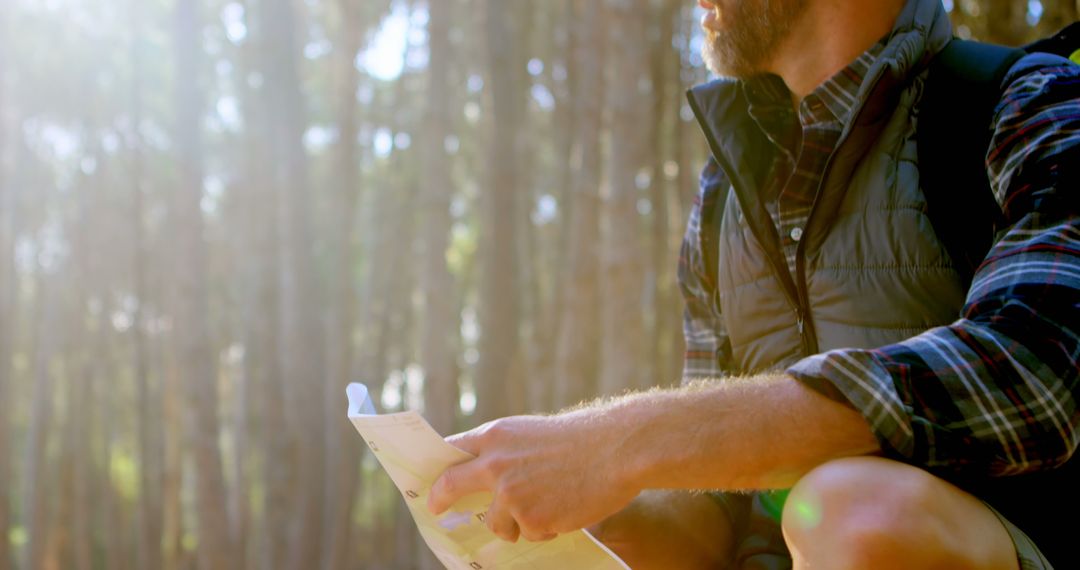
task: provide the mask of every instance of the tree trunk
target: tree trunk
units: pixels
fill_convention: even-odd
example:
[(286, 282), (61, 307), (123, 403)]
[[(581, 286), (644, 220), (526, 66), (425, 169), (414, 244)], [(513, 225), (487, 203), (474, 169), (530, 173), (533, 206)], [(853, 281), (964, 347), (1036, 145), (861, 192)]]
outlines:
[(200, 203), (203, 183), (201, 138), (199, 130), (201, 115), (198, 56), (201, 52), (201, 37), (196, 0), (177, 0), (175, 17), (176, 79), (176, 141), (180, 186), (173, 201), (172, 213), (173, 233), (177, 238), (178, 260), (175, 277), (175, 330), (184, 391), (188, 407), (187, 423), (196, 477), (196, 515), (198, 523), (199, 557), (202, 568), (223, 570), (241, 567), (234, 551), (227, 511), (227, 497), (219, 439), (217, 354), (211, 341), (207, 276), (207, 254)]
[(358, 124), (356, 94), (359, 80), (354, 61), (360, 47), (359, 6), (350, 0), (342, 0), (337, 3), (340, 23), (336, 53), (338, 134), (332, 190), (331, 235), (328, 244), (330, 259), (327, 323), (328, 370), (324, 395), (327, 460), (324, 504), (326, 508), (324, 550), (328, 557), (325, 567), (330, 570), (349, 568), (354, 506), (361, 451), (354, 429), (344, 417), (344, 392), (351, 375), (355, 305), (353, 284), (355, 216), (360, 192), (357, 141)]
[[(59, 517), (65, 527), (70, 528), (71, 552), (63, 565), (79, 570), (89, 570), (93, 563), (93, 544), (92, 479), (93, 461), (90, 444), (94, 430), (94, 406), (85, 404), (94, 400), (101, 373), (110, 354), (104, 340), (107, 333), (105, 319), (111, 310), (105, 306), (96, 315), (87, 313), (87, 309), (95, 299), (106, 299), (100, 277), (93, 272), (100, 247), (94, 242), (102, 223), (94, 206), (104, 198), (100, 178), (89, 178), (76, 195), (77, 209), (70, 230), (73, 234), (71, 262), (73, 301), (65, 318), (72, 341), (67, 357), (78, 362), (77, 372), (67, 375), (67, 385), (62, 391), (67, 404), (64, 408), (67, 441), (62, 474), (70, 481)], [(103, 479), (106, 489), (111, 489), (107, 474)], [(101, 160), (100, 153), (95, 153), (95, 160)]]
[(132, 343), (133, 366), (136, 386), (139, 465), (139, 485), (137, 559), (140, 568), (162, 568), (163, 509), (162, 498), (163, 458), (162, 416), (163, 412), (160, 388), (153, 383), (149, 373), (144, 317), (144, 307), (148, 293), (146, 283), (147, 262), (145, 233), (143, 223), (144, 209), (142, 142), (139, 126), (142, 120), (142, 51), (145, 47), (142, 40), (141, 0), (129, 0), (128, 6), (132, 35), (129, 52), (132, 69), (132, 78), (130, 95), (132, 122), (130, 137), (132, 212), (131, 218), (132, 242), (132, 278), (135, 302), (130, 331)]
[(578, 76), (575, 100), (575, 123), (577, 127), (572, 161), (575, 171), (567, 256), (568, 268), (564, 285), (563, 310), (557, 342), (556, 407), (563, 407), (575, 404), (595, 394), (600, 342), (599, 285), (598, 281), (600, 240), (599, 225), (599, 193), (602, 164), (600, 135), (603, 129), (604, 85), (604, 65), (606, 17), (603, 2), (595, 1), (577, 5), (584, 13), (577, 17), (574, 27), (575, 45), (580, 52), (572, 59), (580, 64), (573, 72)]
[(648, 0), (610, 1), (612, 65), (614, 83), (607, 97), (612, 119), (611, 136), (610, 188), (605, 203), (602, 267), (604, 289), (602, 360), (599, 386), (601, 394), (611, 394), (642, 385), (640, 357), (645, 353), (644, 322), (641, 308), (644, 283), (640, 227), (638, 179), (646, 158), (648, 129), (642, 128), (642, 118), (648, 116), (650, 92), (644, 88), (648, 83), (648, 64), (645, 22), (648, 12)]
[[(535, 300), (531, 308), (532, 338), (526, 341), (528, 364), (525, 389), (526, 408), (531, 412), (549, 411), (553, 407), (557, 381), (557, 337), (566, 291), (564, 287), (567, 260), (569, 256), (569, 231), (572, 208), (574, 170), (571, 166), (575, 128), (574, 102), (576, 73), (564, 74), (565, 70), (572, 69), (574, 60), (574, 36), (573, 32), (574, 0), (563, 0), (549, 15), (549, 28), (536, 32), (542, 37), (554, 38), (546, 47), (545, 61), (549, 62), (547, 69), (554, 97), (552, 145), (557, 157), (554, 173), (536, 172), (535, 177), (537, 187), (544, 188), (557, 200), (557, 217), (547, 227), (535, 225), (531, 219), (533, 204), (526, 204), (524, 222), (533, 235), (530, 258), (535, 274), (533, 278), (523, 276), (525, 284), (533, 281)], [(522, 155), (523, 164), (530, 164), (538, 150), (530, 147)], [(553, 187), (544, 182), (549, 177), (557, 181)]]
[(98, 380), (95, 376), (90, 354), (84, 354), (83, 371), (77, 377), (77, 385), (71, 393), (72, 403), (68, 408), (71, 445), (67, 456), (72, 462), (71, 473), (72, 488), (70, 525), (71, 531), (73, 562), (70, 567), (76, 570), (90, 570), (93, 566), (93, 537), (91, 487), (91, 470), (93, 469), (87, 435), (93, 433), (93, 407), (79, 403), (93, 401), (94, 387)]
[(300, 90), (294, 4), (289, 0), (269, 0), (261, 4), (264, 60), (262, 70), (266, 78), (265, 96), (270, 119), (270, 160), (274, 186), (278, 192), (278, 221), (281, 233), (281, 262), (279, 278), (281, 315), (278, 353), (280, 357), (286, 407), (285, 414), (291, 426), (297, 473), (296, 484), (290, 490), (290, 531), (288, 567), (322, 567), (323, 489), (325, 468), (324, 407), (325, 360), (321, 300), (314, 255), (310, 215), (311, 196), (306, 155), (302, 142), (305, 126), (304, 102)]
[(6, 167), (7, 144), (6, 137), (8, 130), (6, 122), (7, 102), (7, 22), (8, 0), (0, 0), (0, 568), (12, 567), (13, 561), (8, 535), (11, 523), (10, 503), (12, 486), (9, 444), (11, 381), (14, 371), (13, 367), (16, 295), (16, 271), (13, 252), (17, 218), (15, 211), (17, 206), (13, 190), (9, 188)]
[(449, 434), (455, 432), (458, 403), (458, 369), (453, 339), (458, 335), (458, 317), (455, 311), (456, 285), (447, 265), (446, 256), (450, 231), (450, 203), (455, 190), (445, 154), (445, 141), (450, 132), (450, 103), (446, 95), (450, 87), (448, 76), (451, 46), (449, 40), (451, 6), (442, 0), (430, 0), (428, 32), (430, 49), (423, 148), (423, 184), (421, 190), (421, 219), (423, 251), (421, 287), (424, 301), (424, 324), (421, 335), (420, 355), (424, 376), (424, 409), (427, 419), (440, 433)]
[(652, 316), (651, 342), (653, 347), (652, 360), (646, 368), (650, 372), (643, 380), (643, 387), (678, 383), (678, 369), (683, 359), (682, 349), (679, 343), (682, 333), (679, 319), (681, 304), (676, 287), (676, 267), (671, 254), (677, 250), (681, 233), (673, 232), (672, 227), (682, 228), (681, 218), (672, 214), (678, 212), (678, 188), (672, 183), (678, 180), (677, 173), (670, 172), (671, 166), (679, 167), (674, 157), (680, 119), (678, 111), (681, 103), (681, 52), (673, 43), (674, 31), (678, 28), (680, 11), (685, 4), (682, 0), (664, 0), (655, 19), (657, 28), (656, 39), (652, 45), (651, 64), (653, 96), (651, 128), (652, 182), (650, 188), (650, 200), (652, 205), (650, 246), (652, 263), (650, 284), (655, 301)]
[(30, 420), (26, 438), (26, 448), (27, 460), (24, 468), (23, 525), (29, 534), (24, 566), (28, 568), (42, 568), (46, 553), (48, 490), (44, 484), (46, 477), (45, 462), (53, 410), (52, 391), (53, 377), (50, 368), (56, 349), (55, 343), (58, 331), (57, 314), (59, 302), (55, 291), (54, 276), (45, 275), (45, 268), (39, 268), (40, 273), (37, 279), (36, 322), (34, 348), (34, 381)]
[[(669, 239), (674, 251), (678, 252), (697, 188), (695, 176), (696, 153), (690, 153), (689, 149), (703, 147), (698, 142), (700, 134), (691, 124), (692, 117), (684, 117), (682, 109), (689, 107), (682, 94), (693, 78), (688, 72), (689, 67), (684, 58), (688, 43), (673, 44), (669, 62), (677, 71), (679, 89), (677, 98), (667, 111), (672, 125), (672, 160), (677, 169), (674, 179), (674, 189), (670, 212), (670, 232)], [(667, 369), (666, 377), (674, 384), (680, 383), (685, 351), (685, 341), (682, 328), (683, 301), (680, 294), (675, 293), (672, 334), (672, 359)], [(675, 18), (676, 32), (681, 38), (688, 38), (688, 19), (683, 16), (687, 8), (678, 0), (670, 0), (679, 5)], [(671, 266), (670, 270), (674, 275), (677, 266)]]
[(518, 196), (520, 192), (515, 148), (520, 126), (515, 86), (517, 77), (514, 39), (516, 32), (516, 23), (505, 0), (488, 0), (486, 4), (486, 45), (491, 88), (489, 102), (491, 113), (488, 147), (488, 182), (482, 202), (480, 250), (479, 317), (480, 327), (479, 354), (476, 376), (477, 398), (476, 420), (480, 422), (511, 414), (510, 399), (515, 390), (512, 385), (522, 380), (510, 376), (509, 372), (519, 347), (519, 312), (516, 215)]
[(233, 366), (234, 387), (232, 395), (232, 409), (231, 426), (234, 444), (232, 470), (234, 485), (229, 494), (228, 514), (237, 558), (243, 561), (246, 566), (251, 566), (249, 559), (249, 538), (251, 514), (248, 484), (249, 474), (249, 428), (252, 411), (250, 407), (250, 377), (246, 375), (243, 366)]
[[(367, 211), (364, 240), (364, 253), (369, 262), (361, 298), (363, 332), (360, 355), (354, 365), (356, 375), (370, 387), (372, 400), (380, 406), (382, 389), (392, 367), (400, 364), (395, 362), (395, 347), (401, 344), (398, 339), (409, 336), (407, 321), (412, 312), (411, 297), (415, 286), (411, 264), (396, 263), (411, 254), (416, 236), (412, 204), (420, 199), (412, 186), (395, 179), (390, 184), (373, 187), (373, 203)], [(373, 568), (407, 567), (404, 560), (397, 560), (394, 530), (400, 513), (398, 506), (401, 500), (384, 472), (376, 470), (371, 478), (365, 478), (362, 488), (369, 504), (369, 512), (374, 513), (369, 538), (365, 543), (371, 545), (370, 555)], [(414, 541), (410, 540), (405, 550), (411, 559)], [(394, 172), (403, 172), (403, 164), (395, 164)], [(404, 95), (399, 85), (396, 100)]]
[(670, 348), (670, 330), (673, 319), (670, 308), (673, 291), (669, 258), (668, 198), (670, 194), (665, 169), (666, 156), (665, 139), (665, 111), (672, 103), (669, 99), (670, 86), (678, 79), (678, 67), (672, 69), (670, 54), (672, 36), (673, 14), (678, 6), (672, 2), (664, 2), (650, 12), (648, 26), (655, 33), (649, 33), (649, 53), (651, 96), (648, 119), (649, 203), (649, 266), (647, 272), (645, 297), (649, 300), (643, 306), (647, 307), (646, 322), (648, 326), (649, 353), (640, 378), (642, 388), (668, 383), (669, 379), (663, 377)]
[(1070, 0), (1058, 0), (1055, 2), (1043, 2), (1044, 13), (1039, 23), (1037, 30), (1040, 36), (1054, 33), (1072, 22), (1076, 21), (1080, 15), (1080, 2), (1074, 2)]
[[(280, 293), (281, 253), (278, 211), (279, 192), (276, 169), (266, 167), (275, 160), (272, 148), (275, 135), (270, 107), (266, 97), (267, 87), (244, 82), (240, 88), (241, 108), (245, 123), (244, 183), (238, 188), (242, 229), (241, 248), (248, 254), (241, 257), (242, 273), (240, 278), (242, 335), (244, 348), (244, 374), (254, 388), (251, 393), (259, 420), (257, 440), (260, 476), (266, 491), (261, 500), (263, 515), (254, 521), (261, 532), (254, 542), (250, 568), (269, 569), (287, 567), (290, 530), (294, 516), (291, 502), (297, 483), (296, 437), (287, 418), (281, 357), (279, 351), (282, 330)], [(247, 1), (245, 13), (250, 40), (240, 47), (240, 67), (247, 77), (265, 67), (265, 43), (277, 41), (260, 24), (270, 17), (253, 18), (251, 3)]]
[(167, 570), (179, 570), (185, 567), (184, 561), (186, 556), (183, 545), (184, 526), (181, 496), (184, 486), (184, 413), (182, 380), (175, 348), (164, 346), (164, 342), (155, 342), (155, 359), (162, 378), (164, 415), (162, 419), (164, 439), (164, 473), (162, 481), (163, 532), (163, 567)]
[(1025, 22), (1028, 2), (1023, 0), (986, 0), (983, 5), (988, 36), (985, 41), (1010, 45), (1020, 45), (1025, 41), (1026, 31), (1030, 29)]
[[(78, 548), (76, 511), (79, 507), (75, 492), (77, 472), (75, 465), (75, 456), (80, 445), (79, 436), (82, 432), (80, 420), (71, 408), (68, 402), (61, 401), (58, 408), (70, 410), (64, 417), (60, 453), (55, 468), (57, 477), (56, 486), (53, 490), (55, 505), (52, 535), (54, 539), (59, 538), (46, 564), (54, 564), (59, 567), (81, 570), (89, 570), (89, 560), (80, 560), (75, 552)], [(87, 379), (83, 373), (69, 375), (67, 384), (58, 394), (62, 400), (74, 397), (80, 385), (85, 384)]]
[[(359, 375), (371, 390), (371, 396), (378, 407), (382, 387), (389, 371), (389, 354), (393, 339), (393, 322), (396, 311), (400, 309), (394, 301), (398, 296), (394, 293), (404, 286), (399, 281), (403, 272), (393, 271), (391, 260), (397, 258), (397, 245), (400, 239), (407, 244), (403, 249), (411, 249), (412, 236), (394, 236), (394, 225), (390, 222), (395, 213), (392, 203), (394, 188), (374, 188), (375, 198), (368, 215), (365, 255), (370, 265), (361, 299), (365, 329), (362, 342), (363, 356), (356, 364)], [(373, 568), (392, 560), (387, 536), (390, 523), (388, 513), (380, 512), (384, 474), (376, 471), (373, 478), (365, 480), (362, 488), (371, 490), (360, 495), (368, 495), (372, 513), (376, 513), (372, 523), (371, 538), (366, 542), (372, 546)]]
[[(679, 97), (679, 105), (673, 107), (671, 111), (677, 124), (674, 159), (679, 168), (677, 179), (678, 210), (677, 223), (673, 229), (677, 231), (676, 239), (681, 241), (697, 191), (697, 174), (704, 165), (704, 153), (708, 146), (702, 144), (700, 131), (694, 126), (694, 120), (690, 106), (684, 97)], [(677, 47), (682, 88), (687, 88), (705, 79), (703, 70), (692, 66), (686, 54), (691, 48), (691, 29), (693, 25), (688, 18), (682, 17), (680, 23), (679, 36), (685, 40)]]
[(104, 566), (111, 569), (126, 566), (121, 558), (117, 537), (120, 533), (110, 532), (105, 529), (120, 528), (110, 470), (115, 436), (115, 424), (113, 400), (114, 396), (106, 385), (97, 385), (95, 395), (97, 414), (100, 419), (98, 438), (100, 443), (100, 448), (95, 449), (96, 461), (103, 467), (94, 479), (96, 521)]

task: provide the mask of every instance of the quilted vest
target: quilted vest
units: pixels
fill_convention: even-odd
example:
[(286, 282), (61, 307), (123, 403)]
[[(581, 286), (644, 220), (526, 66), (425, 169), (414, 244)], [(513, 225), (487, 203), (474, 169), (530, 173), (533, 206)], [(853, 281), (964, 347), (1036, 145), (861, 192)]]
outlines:
[(731, 340), (732, 368), (745, 374), (782, 368), (806, 356), (837, 348), (872, 348), (901, 341), (934, 327), (954, 322), (959, 316), (966, 294), (959, 275), (931, 226), (919, 180), (915, 132), (927, 62), (950, 40), (952, 28), (939, 0), (914, 0), (905, 7), (884, 50), (867, 75), (836, 152), (831, 158), (798, 247), (796, 273), (789, 272), (774, 225), (759, 195), (762, 174), (753, 166), (769, 143), (750, 117), (742, 88), (733, 81), (721, 80), (693, 89), (688, 97), (715, 157), (731, 184), (726, 198), (720, 198), (717, 296), (714, 300)]
[[(713, 302), (731, 339), (731, 372), (751, 373), (784, 368), (803, 357), (838, 348), (873, 348), (902, 341), (933, 327), (950, 324), (959, 318), (966, 294), (962, 280), (928, 219), (926, 199), (920, 187), (915, 133), (928, 62), (951, 39), (951, 26), (940, 0), (909, 0), (882, 52), (860, 89), (857, 106), (829, 163), (800, 241), (795, 274), (789, 272), (775, 227), (757, 191), (763, 185), (754, 163), (770, 144), (751, 119), (742, 89), (732, 81), (717, 81), (691, 90), (688, 100), (731, 187), (716, 201), (716, 212), (702, 212), (702, 217), (718, 220), (717, 293)], [(1029, 535), (1056, 566), (1074, 557), (1075, 525), (1057, 523), (1046, 511), (1056, 505), (1060, 512), (1073, 512), (1080, 501), (1077, 485), (1080, 465), (1079, 453), (1059, 469), (1011, 477), (995, 478), (943, 476), (994, 506)]]

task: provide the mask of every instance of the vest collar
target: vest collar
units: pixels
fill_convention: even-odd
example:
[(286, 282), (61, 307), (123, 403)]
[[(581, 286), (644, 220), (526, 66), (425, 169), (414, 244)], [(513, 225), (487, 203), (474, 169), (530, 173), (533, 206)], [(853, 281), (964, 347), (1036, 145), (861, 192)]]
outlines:
[[(825, 210), (833, 210), (847, 185), (847, 181), (869, 142), (875, 140), (889, 115), (893, 110), (900, 92), (951, 39), (951, 24), (940, 0), (908, 0), (887, 39), (885, 48), (867, 74), (857, 96), (857, 102), (846, 122), (840, 143), (823, 178), (823, 185), (811, 213), (811, 218), (815, 217), (821, 195), (829, 195), (821, 206)], [(805, 310), (805, 291), (800, 289), (786, 264), (777, 233), (759, 193), (761, 178), (768, 175), (762, 164), (755, 164), (769, 143), (748, 113), (748, 102), (738, 81), (721, 79), (691, 89), (686, 95), (709, 144), (711, 152), (729, 179), (749, 228), (763, 249), (789, 303), (801, 321)], [(825, 235), (810, 223), (801, 247), (815, 247)]]
[[(901, 12), (886, 42), (886, 47), (868, 73), (859, 92), (857, 107), (863, 107), (870, 103), (871, 111), (891, 107), (881, 104), (895, 97), (895, 92), (923, 70), (929, 62), (952, 38), (952, 26), (940, 0), (909, 0)], [(729, 79), (721, 79), (692, 88), (687, 94), (701, 127), (713, 145), (712, 151), (720, 162), (743, 172), (752, 166), (748, 152), (757, 149), (754, 135), (745, 133), (747, 129), (753, 130), (757, 127), (748, 119), (747, 102), (738, 81)], [(855, 121), (860, 114), (857, 108), (848, 119), (849, 123)], [(872, 116), (861, 120), (873, 121), (880, 117)], [(735, 173), (729, 170), (727, 174), (734, 179)], [(750, 144), (752, 148), (744, 148), (744, 144)]]

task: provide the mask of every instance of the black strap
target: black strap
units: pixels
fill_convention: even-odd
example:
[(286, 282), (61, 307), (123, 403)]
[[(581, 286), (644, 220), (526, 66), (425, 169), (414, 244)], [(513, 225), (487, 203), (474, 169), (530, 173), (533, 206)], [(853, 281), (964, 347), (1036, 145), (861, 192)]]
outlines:
[(995, 230), (1003, 215), (991, 189), (985, 166), (985, 158), (992, 132), (993, 111), (1001, 97), (1004, 76), (1016, 61), (1025, 54), (1025, 50), (963, 40), (953, 39), (931, 64), (919, 110), (917, 141), (921, 185), (927, 201), (928, 215), (935, 231), (967, 286), (992, 245)]
[(1062, 29), (1054, 35), (1044, 38), (1024, 46), (1024, 50), (1029, 53), (1042, 52), (1058, 55), (1062, 57), (1069, 58), (1080, 50), (1080, 22), (1073, 22)]

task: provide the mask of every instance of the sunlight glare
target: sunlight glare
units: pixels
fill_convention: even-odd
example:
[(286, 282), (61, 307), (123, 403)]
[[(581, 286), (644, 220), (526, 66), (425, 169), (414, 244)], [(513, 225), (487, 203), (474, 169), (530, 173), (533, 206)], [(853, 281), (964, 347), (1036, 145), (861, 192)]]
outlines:
[(409, 27), (409, 12), (406, 5), (400, 2), (395, 4), (391, 13), (385, 20), (379, 29), (369, 47), (358, 54), (356, 61), (357, 68), (382, 81), (392, 81), (399, 77), (404, 69), (405, 61), (405, 50), (407, 46)]

